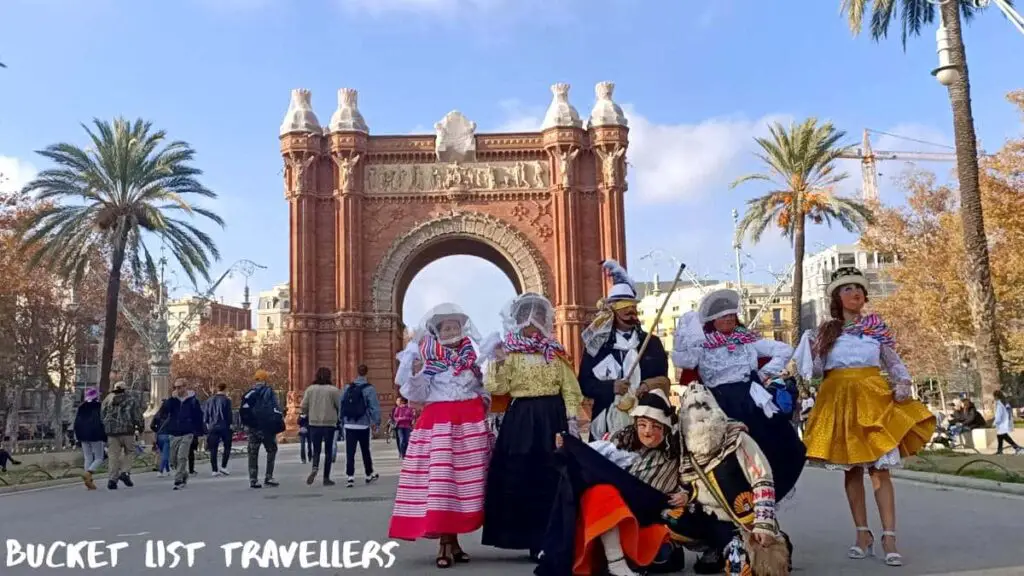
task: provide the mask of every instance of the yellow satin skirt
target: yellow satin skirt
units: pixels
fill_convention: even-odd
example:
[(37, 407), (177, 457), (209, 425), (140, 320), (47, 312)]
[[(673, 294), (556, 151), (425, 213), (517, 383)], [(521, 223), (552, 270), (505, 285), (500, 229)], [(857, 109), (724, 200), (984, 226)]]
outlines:
[(831, 370), (822, 383), (805, 427), (804, 439), (808, 458), (840, 465), (870, 465), (897, 447), (904, 458), (918, 452), (931, 439), (936, 424), (934, 416), (924, 404), (913, 399), (897, 403), (889, 385), (878, 368), (848, 368)]

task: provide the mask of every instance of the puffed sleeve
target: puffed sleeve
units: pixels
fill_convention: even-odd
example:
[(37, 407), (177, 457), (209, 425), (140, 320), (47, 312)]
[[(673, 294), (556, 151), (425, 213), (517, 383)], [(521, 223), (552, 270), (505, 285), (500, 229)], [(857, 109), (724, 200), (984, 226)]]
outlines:
[(807, 329), (804, 333), (799, 343), (793, 356), (797, 370), (801, 377), (808, 380), (823, 375), (823, 364), (819, 358), (813, 353), (813, 343), (816, 336), (815, 331)]
[(699, 317), (695, 311), (689, 311), (678, 320), (673, 341), (672, 361), (675, 367), (683, 370), (697, 368), (703, 349), (701, 345), (704, 341), (702, 329), (699, 324)]
[(885, 369), (888, 374), (890, 380), (895, 386), (895, 395), (897, 400), (901, 401), (910, 397), (912, 380), (908, 370), (896, 351), (892, 347), (885, 345), (881, 345), (880, 350), (880, 360)]
[(421, 358), (418, 347), (417, 342), (410, 342), (397, 356), (399, 367), (396, 374), (396, 382), (399, 386), (399, 393), (410, 402), (419, 403), (426, 402), (429, 395), (430, 381), (421, 368), (418, 374), (414, 374), (412, 366), (414, 361)]
[(560, 359), (556, 359), (552, 361), (557, 363), (560, 371), (560, 389), (566, 409), (567, 418), (576, 419), (583, 397), (578, 380), (573, 369), (569, 363)]
[(488, 362), (487, 370), (484, 379), (484, 384), (485, 390), (493, 396), (509, 394), (517, 355), (511, 355), (506, 360), (497, 362)]
[(793, 348), (786, 343), (770, 339), (761, 339), (754, 343), (755, 350), (757, 351), (758, 357), (765, 357), (770, 358), (769, 362), (762, 368), (763, 372), (771, 376), (776, 376), (783, 371), (793, 355)]

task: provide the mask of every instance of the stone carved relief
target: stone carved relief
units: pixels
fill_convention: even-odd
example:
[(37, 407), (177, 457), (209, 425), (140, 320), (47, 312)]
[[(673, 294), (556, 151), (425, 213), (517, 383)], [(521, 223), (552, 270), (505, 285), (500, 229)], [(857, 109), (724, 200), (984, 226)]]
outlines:
[(299, 154), (295, 154), (285, 158), (286, 167), (290, 169), (291, 178), (290, 184), (287, 178), (285, 180), (286, 184), (285, 193), (286, 198), (290, 198), (301, 194), (305, 192), (306, 171), (317, 159), (316, 155), (310, 155), (304, 156)]
[(441, 121), (435, 124), (436, 135), (435, 148), (435, 154), (439, 162), (464, 161), (475, 161), (476, 146), (475, 135), (476, 123), (469, 120), (459, 111), (451, 111)]
[(573, 149), (560, 152), (558, 156), (559, 164), (559, 169), (561, 180), (561, 185), (563, 188), (567, 188), (571, 187), (572, 181), (572, 172), (573, 164), (579, 152), (579, 148), (573, 148)]
[(599, 149), (595, 149), (596, 153), (602, 161), (602, 176), (604, 184), (609, 187), (614, 186), (619, 182), (619, 172), (620, 161), (623, 157), (625, 152), (625, 148), (620, 146), (615, 146), (610, 150), (606, 151)]
[(549, 177), (545, 164), (539, 161), (516, 161), (512, 162), (479, 163), (463, 164), (455, 162), (444, 164), (372, 165), (367, 168), (366, 192), (371, 193), (418, 193), (443, 192), (451, 190), (505, 190), (512, 189), (525, 190), (548, 189)]
[(359, 154), (347, 158), (336, 156), (332, 157), (338, 167), (339, 179), (339, 190), (344, 191), (349, 191), (353, 189), (354, 185), (353, 172), (361, 157)]
[(494, 217), (477, 213), (462, 213), (434, 219), (420, 224), (396, 239), (380, 262), (374, 275), (371, 291), (373, 302), (373, 313), (378, 316), (395, 313), (395, 295), (402, 272), (421, 247), (443, 238), (469, 238), (487, 243), (505, 256), (519, 275), (523, 290), (545, 293), (547, 284), (542, 258), (524, 235), (512, 226)]
[(541, 201), (533, 201), (534, 209), (532, 210), (521, 202), (517, 203), (513, 208), (511, 213), (517, 220), (521, 222), (525, 221), (536, 230), (543, 241), (547, 241), (553, 234), (551, 208), (551, 200)]

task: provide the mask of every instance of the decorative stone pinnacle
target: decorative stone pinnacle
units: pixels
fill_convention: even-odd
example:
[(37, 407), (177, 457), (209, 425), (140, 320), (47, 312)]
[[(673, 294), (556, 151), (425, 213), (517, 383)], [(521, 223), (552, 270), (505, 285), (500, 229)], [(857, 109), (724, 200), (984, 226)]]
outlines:
[(330, 132), (340, 132), (344, 131), (368, 133), (368, 127), (364, 119), (358, 109), (358, 93), (355, 89), (347, 88), (341, 88), (338, 92), (338, 107), (333, 114), (330, 120), (329, 127)]
[(589, 125), (593, 127), (602, 126), (628, 126), (628, 122), (621, 107), (613, 101), (613, 94), (615, 86), (614, 82), (598, 82), (595, 87), (596, 101), (590, 115)]
[(312, 133), (321, 133), (322, 129), (314, 112), (311, 105), (311, 92), (306, 89), (292, 89), (291, 94), (291, 100), (280, 129), (280, 136), (295, 132)]
[(570, 85), (566, 83), (557, 83), (551, 86), (551, 90), (553, 95), (552, 101), (546, 113), (541, 128), (543, 130), (558, 127), (570, 127), (581, 128), (582, 124), (577, 111), (569, 101), (568, 96)]

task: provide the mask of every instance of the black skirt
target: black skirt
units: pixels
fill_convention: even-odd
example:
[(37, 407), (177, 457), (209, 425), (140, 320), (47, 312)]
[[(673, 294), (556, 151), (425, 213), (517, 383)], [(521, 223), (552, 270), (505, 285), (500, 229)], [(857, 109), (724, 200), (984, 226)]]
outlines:
[(555, 463), (555, 435), (567, 431), (566, 407), (561, 395), (530, 398), (514, 398), (505, 414), (489, 466), (487, 479), (482, 540), (483, 545), (506, 549), (539, 551), (554, 500), (559, 477)]
[(556, 468), (558, 479), (556, 496), (552, 504), (550, 516), (542, 545), (543, 557), (534, 573), (538, 576), (564, 576), (572, 574), (576, 528), (580, 498), (587, 489), (597, 485), (606, 484), (615, 487), (624, 502), (641, 527), (662, 523), (661, 513), (668, 507), (668, 496), (631, 475), (576, 438), (565, 436), (563, 448), (556, 453)]
[(806, 461), (806, 448), (791, 423), (789, 417), (779, 414), (770, 419), (766, 417), (762, 409), (756, 405), (750, 395), (750, 387), (755, 384), (749, 381), (718, 385), (710, 389), (718, 404), (729, 418), (742, 422), (748, 429), (750, 435), (764, 454), (771, 468), (774, 482), (777, 500), (781, 500), (789, 494), (798, 481)]

